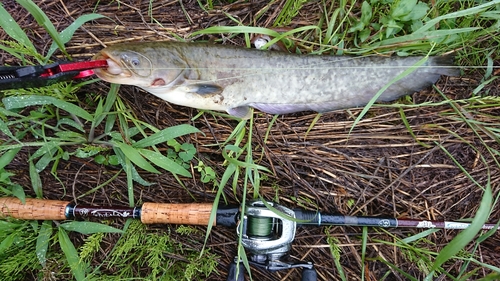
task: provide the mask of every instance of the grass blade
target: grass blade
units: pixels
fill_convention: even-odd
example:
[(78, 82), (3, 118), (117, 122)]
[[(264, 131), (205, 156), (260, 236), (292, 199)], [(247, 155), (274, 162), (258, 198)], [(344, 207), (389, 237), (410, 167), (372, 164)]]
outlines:
[(379, 90), (363, 109), (359, 115), (353, 123), (349, 131), (349, 135), (351, 133), (354, 128), (361, 120), (372, 106), (383, 93), (384, 92), (392, 85), (401, 79), (402, 79), (410, 74), (414, 71), (416, 70), (428, 60), (428, 56), (424, 57), (413, 65), (387, 83), (384, 87)]
[(14, 148), (9, 150), (2, 155), (0, 157), (0, 170), (1, 170), (11, 162), (20, 150), (22, 148), (18, 147), (20, 148)]
[(448, 30), (438, 30), (420, 33), (414, 33), (394, 38), (387, 39), (380, 42), (380, 46), (385, 46), (397, 44), (401, 44), (411, 42), (416, 42), (421, 45), (421, 41), (433, 41), (431, 42), (439, 41), (443, 39), (447, 36), (459, 34), (464, 33), (469, 33), (474, 32), (482, 28), (477, 27), (469, 27), (467, 28), (460, 28)]
[(222, 149), (222, 155), (226, 161), (241, 168), (247, 168), (259, 170), (264, 171), (268, 173), (272, 173), (269, 169), (263, 166), (255, 164), (255, 163), (247, 161), (240, 161), (235, 158), (231, 157), (229, 152), (233, 152), (237, 154), (241, 154), (243, 150), (240, 148), (234, 145), (228, 145)]
[(11, 233), (11, 234), (4, 238), (2, 242), (0, 244), (0, 255), (3, 255), (6, 250), (13, 244), (16, 239), (18, 239), (18, 233)]
[(13, 96), (7, 97), (2, 100), (6, 109), (20, 108), (24, 108), (28, 106), (39, 105), (46, 105), (51, 104), (69, 113), (71, 113), (88, 121), (92, 121), (93, 117), (92, 115), (80, 107), (76, 105), (53, 97), (45, 96), (27, 95), (29, 96)]
[(53, 156), (59, 147), (59, 142), (55, 141), (50, 141), (45, 143), (29, 158), (29, 162), (36, 158), (41, 157), (40, 158), (35, 165), (35, 172), (38, 173), (44, 170), (47, 166), (53, 159)]
[[(102, 113), (100, 114), (96, 111), (94, 114), (94, 119), (92, 123), (91, 128), (92, 131), (108, 116), (105, 127), (105, 133), (110, 133), (114, 124), (114, 120), (117, 116), (113, 115), (115, 117), (108, 117), (111, 116), (110, 112), (116, 100), (119, 87), (119, 85), (117, 84), (111, 84), (110, 89), (107, 95), (106, 94), (106, 99), (104, 104), (102, 108)], [(109, 119), (109, 124), (108, 122)]]
[(86, 279), (85, 274), (84, 265), (81, 261), (79, 257), (78, 253), (76, 249), (69, 238), (65, 230), (60, 226), (58, 233), (58, 237), (60, 246), (64, 254), (74, 276), (77, 281), (83, 281)]
[(401, 269), (396, 265), (387, 261), (384, 259), (380, 257), (376, 258), (376, 259), (400, 274), (406, 278), (402, 280), (420, 281), (418, 279)]
[(145, 149), (138, 149), (139, 153), (146, 158), (151, 162), (160, 167), (172, 173), (182, 175), (182, 176), (191, 178), (192, 176), (189, 172), (189, 171), (171, 159), (165, 156), (160, 153)]
[(499, 4), (500, 2), (499, 0), (494, 0), (496, 1), (487, 2), (481, 5), (480, 5), (470, 8), (464, 10), (460, 10), (456, 12), (449, 13), (435, 18), (430, 20), (423, 26), (414, 32), (415, 33), (421, 33), (433, 28), (442, 20), (446, 19), (450, 19), (467, 16), (476, 15), (480, 14), (483, 11), (487, 9), (491, 6)]
[(404, 244), (408, 244), (412, 242), (416, 241), (422, 238), (426, 237), (431, 234), (437, 232), (441, 231), (441, 229), (429, 229), (427, 230), (426, 230), (411, 236), (403, 239), (399, 242), (398, 243), (402, 245)]
[(500, 273), (491, 273), (485, 277), (481, 279), (478, 280), (480, 281), (495, 281), (500, 280)]
[(109, 233), (123, 233), (123, 231), (119, 229), (103, 224), (99, 223), (83, 221), (72, 221), (60, 225), (60, 227), (64, 228), (65, 230), (72, 231), (84, 234), (91, 234), (100, 232)]
[(42, 198), (43, 196), (42, 186), (42, 182), (39, 174), (37, 170), (35, 165), (33, 163), (32, 159), (29, 159), (29, 170), (30, 178), (32, 186), (37, 198)]
[[(205, 237), (203, 249), (207, 245), (209, 236), (212, 228), (216, 219), (217, 211), (217, 207), (220, 201), (221, 196), (223, 195), (223, 191), (225, 186), (229, 180), (231, 176), (235, 173), (236, 169), (235, 165), (230, 164), (226, 169), (222, 177), (215, 197), (213, 206), (209, 220)], [(204, 251), (201, 251), (200, 253), (200, 254)]]
[(0, 45), (0, 50), (2, 50), (10, 54), (15, 57), (19, 60), (21, 61), (23, 60), (23, 56), (22, 56), (18, 53), (16, 49), (10, 48), (3, 45)]
[(16, 0), (19, 4), (25, 8), (35, 19), (39, 25), (43, 27), (48, 33), (66, 57), (70, 57), (68, 53), (66, 52), (63, 41), (61, 37), (52, 23), (46, 14), (39, 8), (37, 4), (30, 0)]
[(2, 3), (0, 3), (0, 26), (4, 31), (8, 35), (19, 43), (27, 48), (34, 53), (36, 53), (36, 49), (26, 34), (12, 17), (3, 7)]
[(127, 176), (127, 181), (130, 176), (134, 182), (135, 181), (140, 184), (146, 186), (151, 186), (153, 183), (148, 182), (141, 177), (135, 168), (130, 162), (130, 161), (118, 147), (114, 146), (113, 149), (114, 152), (117, 157), (119, 163), (126, 172)]
[(19, 199), (23, 203), (21, 204), (26, 204), (25, 198), (26, 198), (23, 187), (19, 185), (14, 185), (12, 188), (12, 195), (13, 195)]
[(215, 27), (211, 27), (198, 31), (192, 33), (191, 36), (194, 36), (202, 34), (207, 34), (230, 33), (254, 33), (259, 34), (268, 35), (272, 37), (279, 37), (281, 34), (273, 30), (266, 28), (259, 27), (241, 26), (213, 26)]
[(51, 142), (46, 142), (41, 145), (39, 149), (38, 149), (30, 156), (29, 161), (30, 161), (39, 157), (41, 157), (55, 148), (59, 147), (59, 143), (56, 141), (49, 141)]
[(362, 281), (365, 280), (365, 276), (366, 272), (365, 271), (366, 253), (367, 242), (368, 234), (368, 229), (367, 227), (363, 227), (362, 230), (362, 246), (361, 251), (362, 249), (361, 258), (361, 279)]
[(430, 148), (431, 146), (427, 144), (420, 141), (415, 134), (412, 129), (406, 117), (406, 115), (403, 109), (404, 108), (399, 108), (399, 112), (402, 120), (408, 132), (416, 142), (426, 148)]
[(125, 170), (127, 177), (127, 187), (129, 202), (129, 206), (133, 206), (135, 205), (134, 196), (134, 189), (133, 180), (137, 180), (138, 179), (134, 179), (138, 177), (142, 180), (142, 179), (138, 173), (135, 169), (135, 168), (132, 164), (129, 158), (125, 158), (124, 160), (125, 164)]
[[(78, 18), (70, 25), (59, 34), (59, 37), (63, 45), (69, 42), (73, 36), (75, 31), (88, 21), (91, 21), (97, 19), (105, 17), (99, 14), (85, 14), (87, 15), (83, 15)], [(45, 61), (49, 61), (48, 60), (57, 49), (59, 45), (55, 42), (53, 42), (46, 56)]]
[(64, 118), (59, 119), (57, 123), (56, 127), (60, 128), (62, 124), (63, 125), (66, 125), (70, 126), (79, 131), (83, 133), (85, 133), (85, 129), (83, 128), (82, 124), (75, 121), (74, 119), (66, 118), (62, 117)]
[[(483, 225), (487, 220), (489, 216), (491, 210), (492, 202), (492, 190), (490, 185), (488, 184), (486, 188), (478, 210), (476, 215), (472, 221), (470, 226), (466, 229), (458, 234), (448, 245), (444, 247), (436, 258), (432, 268), (435, 270), (441, 266), (446, 261), (451, 258), (464, 248), (468, 243), (472, 241)], [(432, 279), (432, 273), (427, 276), (428, 280)]]
[(36, 242), (36, 247), (35, 249), (37, 258), (38, 258), (41, 265), (45, 268), (46, 260), (46, 255), (48, 248), (50, 238), (52, 234), (52, 222), (50, 221), (43, 221), (40, 228)]
[(139, 167), (145, 170), (153, 173), (160, 174), (160, 172), (155, 168), (147, 161), (142, 156), (138, 151), (137, 149), (131, 146), (121, 142), (113, 142), (113, 145), (117, 147), (130, 161)]
[(142, 148), (151, 146), (168, 141), (177, 137), (193, 133), (201, 132), (197, 128), (187, 124), (183, 124), (164, 129), (133, 144), (133, 147)]

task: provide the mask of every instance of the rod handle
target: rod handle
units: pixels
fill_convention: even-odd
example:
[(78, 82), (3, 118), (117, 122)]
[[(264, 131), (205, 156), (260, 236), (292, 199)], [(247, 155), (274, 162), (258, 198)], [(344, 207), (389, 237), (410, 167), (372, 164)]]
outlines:
[(65, 212), (66, 208), (70, 203), (69, 201), (47, 200), (28, 198), (25, 199), (26, 203), (24, 205), (20, 199), (13, 197), (2, 197), (0, 200), (0, 217), (12, 217), (17, 219), (32, 220), (66, 220)]
[[(155, 224), (153, 223), (169, 224), (203, 225), (208, 226), (213, 204), (209, 203), (194, 203), (176, 204), (154, 203), (143, 203), (141, 210), (141, 222), (145, 224)], [(214, 226), (216, 223), (214, 220)]]

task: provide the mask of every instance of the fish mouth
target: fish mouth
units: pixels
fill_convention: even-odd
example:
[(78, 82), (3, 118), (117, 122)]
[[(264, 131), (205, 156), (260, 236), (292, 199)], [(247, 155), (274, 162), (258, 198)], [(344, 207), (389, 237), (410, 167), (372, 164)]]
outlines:
[(93, 60), (107, 60), (108, 68), (100, 68), (94, 70), (95, 74), (102, 79), (107, 80), (104, 78), (118, 78), (116, 77), (124, 78), (128, 78), (132, 76), (132, 73), (127, 68), (123, 67), (119, 59), (113, 58), (113, 56), (104, 51), (101, 51), (93, 57)]

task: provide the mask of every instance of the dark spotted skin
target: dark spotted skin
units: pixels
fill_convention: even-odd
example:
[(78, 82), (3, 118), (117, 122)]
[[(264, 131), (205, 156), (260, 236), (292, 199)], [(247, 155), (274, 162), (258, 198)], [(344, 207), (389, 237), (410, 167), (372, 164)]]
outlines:
[[(202, 43), (156, 42), (118, 44), (105, 49), (101, 52), (115, 60), (125, 53), (129, 59), (135, 52), (141, 54), (138, 58), (146, 57), (142, 66), (151, 64), (150, 77), (144, 77), (137, 75), (126, 81), (117, 81), (106, 75), (98, 75), (105, 80), (117, 83), (136, 85), (170, 102), (202, 109), (224, 110), (232, 114), (243, 116), (247, 107), (254, 107), (268, 113), (277, 114), (309, 110), (321, 112), (366, 105), (377, 92), (406, 70), (418, 63), (423, 57), (370, 56), (360, 57), (320, 55), (299, 55), (282, 52), (265, 51)], [(393, 84), (379, 97), (378, 101), (390, 101), (430, 86), (442, 75), (454, 76), (458, 75), (458, 69), (452, 66), (451, 57), (429, 57), (426, 62), (418, 67), (411, 73)], [(132, 65), (125, 68), (134, 70)], [(158, 79), (162, 79), (166, 83), (161, 83)]]

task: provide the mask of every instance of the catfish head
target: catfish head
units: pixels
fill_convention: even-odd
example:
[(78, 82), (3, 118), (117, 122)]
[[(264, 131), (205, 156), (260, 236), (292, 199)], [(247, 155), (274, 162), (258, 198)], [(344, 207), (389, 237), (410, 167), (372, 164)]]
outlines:
[(190, 73), (188, 64), (180, 58), (175, 49), (170, 50), (165, 48), (159, 49), (153, 44), (137, 44), (130, 43), (126, 44), (119, 44), (107, 47), (94, 56), (93, 60), (106, 60), (108, 64), (108, 68), (98, 69), (95, 70), (95, 74), (100, 78), (108, 82), (120, 84), (134, 85), (146, 89), (160, 87), (166, 90), (183, 83), (185, 79), (189, 79)]
[(224, 98), (221, 94), (224, 89), (219, 85), (199, 80), (199, 69), (190, 67), (186, 54), (182, 52), (179, 46), (184, 46), (171, 42), (144, 42), (140, 43), (124, 43), (107, 47), (94, 56), (93, 60), (107, 60), (108, 68), (95, 69), (95, 74), (103, 80), (112, 83), (132, 85), (137, 86), (171, 103), (202, 109), (228, 111), (228, 106), (223, 104)]

